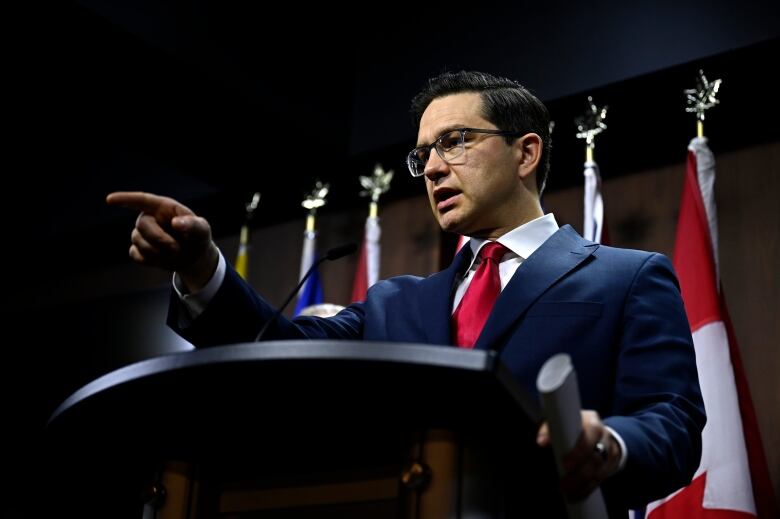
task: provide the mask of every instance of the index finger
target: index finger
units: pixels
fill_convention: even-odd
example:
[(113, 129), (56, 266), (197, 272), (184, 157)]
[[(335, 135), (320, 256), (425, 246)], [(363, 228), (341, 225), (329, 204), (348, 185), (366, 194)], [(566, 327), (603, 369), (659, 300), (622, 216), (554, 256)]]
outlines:
[(114, 192), (107, 195), (106, 200), (107, 204), (117, 206), (133, 209), (144, 212), (153, 214), (167, 201), (172, 200), (168, 198), (144, 192)]

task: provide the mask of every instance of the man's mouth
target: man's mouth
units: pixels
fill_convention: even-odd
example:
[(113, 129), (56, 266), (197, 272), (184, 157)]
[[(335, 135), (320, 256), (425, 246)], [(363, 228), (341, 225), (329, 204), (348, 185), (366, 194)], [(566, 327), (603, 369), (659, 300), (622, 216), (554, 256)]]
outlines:
[(433, 192), (433, 197), (436, 203), (436, 207), (438, 211), (446, 210), (452, 207), (457, 201), (461, 191), (451, 188), (438, 188)]

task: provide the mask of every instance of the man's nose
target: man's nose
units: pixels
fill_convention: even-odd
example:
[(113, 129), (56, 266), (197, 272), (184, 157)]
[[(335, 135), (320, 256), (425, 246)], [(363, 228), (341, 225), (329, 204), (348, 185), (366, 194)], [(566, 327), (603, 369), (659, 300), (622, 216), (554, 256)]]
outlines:
[(447, 175), (449, 172), (449, 166), (439, 155), (435, 150), (432, 150), (424, 169), (424, 174), (427, 179), (434, 181), (443, 176)]

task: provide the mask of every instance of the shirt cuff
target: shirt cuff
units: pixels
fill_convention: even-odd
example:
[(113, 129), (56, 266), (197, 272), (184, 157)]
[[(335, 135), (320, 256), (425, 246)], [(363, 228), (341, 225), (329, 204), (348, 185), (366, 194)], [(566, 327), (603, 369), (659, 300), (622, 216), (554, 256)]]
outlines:
[(614, 429), (610, 427), (605, 425), (605, 427), (610, 433), (617, 442), (619, 446), (621, 451), (621, 455), (617, 471), (621, 471), (624, 467), (627, 461), (628, 453), (626, 445), (623, 439)]
[(189, 294), (186, 288), (178, 273), (174, 273), (173, 278), (173, 287), (183, 307), (186, 311), (186, 315), (180, 313), (179, 326), (183, 328), (188, 326), (204, 311), (211, 300), (213, 299), (225, 278), (226, 272), (226, 261), (220, 250), (217, 268), (211, 278), (206, 285), (196, 292)]

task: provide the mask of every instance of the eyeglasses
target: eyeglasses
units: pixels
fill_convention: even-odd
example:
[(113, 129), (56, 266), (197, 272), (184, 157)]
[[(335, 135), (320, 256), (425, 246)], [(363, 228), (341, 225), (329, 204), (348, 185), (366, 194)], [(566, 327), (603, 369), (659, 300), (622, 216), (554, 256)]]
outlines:
[(430, 157), (431, 151), (434, 147), (443, 161), (448, 162), (460, 156), (465, 150), (466, 133), (477, 133), (506, 136), (521, 136), (524, 132), (517, 132), (487, 129), (465, 128), (459, 128), (446, 132), (436, 139), (432, 144), (415, 148), (409, 154), (407, 158), (407, 165), (410, 172), (413, 177), (418, 177), (424, 175), (425, 167)]

